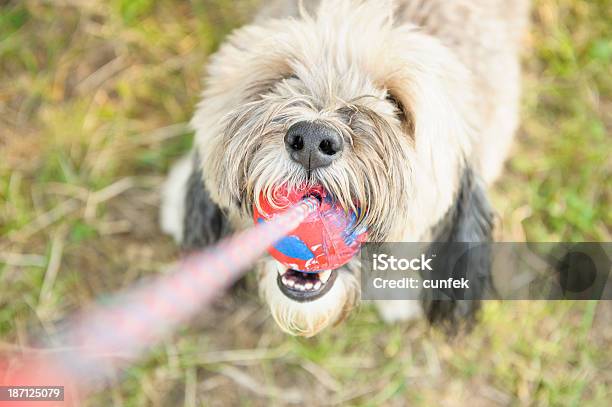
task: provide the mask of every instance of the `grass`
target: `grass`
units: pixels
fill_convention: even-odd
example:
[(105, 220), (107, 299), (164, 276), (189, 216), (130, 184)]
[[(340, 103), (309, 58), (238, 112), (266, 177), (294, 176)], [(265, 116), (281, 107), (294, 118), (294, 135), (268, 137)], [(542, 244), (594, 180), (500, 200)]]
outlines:
[[(207, 58), (229, 31), (247, 20), (255, 1), (94, 0), (87, 2), (27, 0), (2, 2), (0, 12), (0, 286), (0, 350), (15, 351), (35, 344), (34, 332), (47, 329), (75, 309), (157, 271), (177, 256), (175, 246), (157, 229), (157, 190), (170, 163), (189, 148), (192, 136), (185, 127), (201, 89), (200, 77)], [(109, 391), (92, 397), (88, 405), (260, 405), (292, 403), (371, 405), (499, 405), (604, 406), (612, 399), (610, 306), (602, 302), (533, 302), (487, 303), (480, 323), (469, 337), (448, 338), (422, 323), (384, 326), (370, 307), (364, 306), (345, 325), (312, 339), (291, 338), (280, 333), (252, 294), (242, 293), (237, 298), (227, 297), (152, 352)], [(506, 240), (612, 240), (610, 132), (612, 121), (612, 48), (610, 8), (606, 1), (540, 0), (533, 6), (533, 26), (527, 39), (522, 126), (513, 157), (493, 195), (500, 216), (501, 236)]]

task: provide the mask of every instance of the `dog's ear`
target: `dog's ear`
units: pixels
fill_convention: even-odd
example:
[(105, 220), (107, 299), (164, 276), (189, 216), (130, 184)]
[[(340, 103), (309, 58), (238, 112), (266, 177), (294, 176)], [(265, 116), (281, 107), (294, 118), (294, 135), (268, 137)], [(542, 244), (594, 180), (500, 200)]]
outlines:
[(204, 184), (201, 167), (197, 155), (194, 158), (193, 170), (188, 180), (185, 198), (185, 213), (183, 221), (183, 231), (182, 248), (185, 250), (193, 250), (201, 248), (213, 243), (229, 232), (229, 224), (224, 214), (217, 204), (213, 202)]
[[(471, 169), (467, 168), (463, 173), (455, 203), (434, 231), (434, 243), (431, 249), (436, 254), (433, 267), (436, 279), (459, 278), (464, 277), (469, 280), (469, 289), (461, 290), (443, 290), (424, 292), (424, 308), (430, 322), (442, 324), (454, 329), (459, 321), (472, 321), (483, 297), (490, 285), (491, 263), (490, 245), (493, 229), (493, 213), (483, 186)], [(464, 245), (459, 242), (470, 243)]]

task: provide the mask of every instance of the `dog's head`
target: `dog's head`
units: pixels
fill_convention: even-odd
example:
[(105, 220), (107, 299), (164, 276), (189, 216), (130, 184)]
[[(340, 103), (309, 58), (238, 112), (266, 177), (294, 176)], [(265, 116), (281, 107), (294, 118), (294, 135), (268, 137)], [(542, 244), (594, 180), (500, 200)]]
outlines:
[[(233, 216), (251, 219), (253, 205), (261, 193), (267, 193), (280, 185), (301, 186), (307, 184), (321, 186), (344, 208), (359, 213), (358, 224), (367, 227), (370, 241), (406, 241), (432, 238), (428, 234), (453, 204), (466, 158), (470, 155), (470, 136), (474, 124), (470, 116), (470, 79), (462, 65), (450, 51), (435, 39), (407, 25), (394, 26), (391, 9), (378, 1), (354, 2), (337, 0), (323, 2), (315, 16), (304, 14), (299, 18), (275, 20), (243, 28), (233, 34), (210, 62), (206, 89), (193, 121), (204, 179), (213, 199)], [(344, 269), (316, 277), (296, 275), (276, 276), (286, 271), (267, 266), (260, 277), (261, 290), (281, 327), (290, 332), (311, 335), (342, 317), (359, 296), (355, 273)]]

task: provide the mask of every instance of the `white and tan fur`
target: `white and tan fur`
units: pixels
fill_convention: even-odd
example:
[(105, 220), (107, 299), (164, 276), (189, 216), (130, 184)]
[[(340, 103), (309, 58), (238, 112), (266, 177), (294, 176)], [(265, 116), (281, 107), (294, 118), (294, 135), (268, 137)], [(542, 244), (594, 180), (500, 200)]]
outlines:
[[(388, 1), (330, 0), (301, 2), (285, 0), (268, 3), (253, 24), (233, 32), (208, 64), (205, 89), (191, 124), (196, 131), (195, 150), (200, 160), (194, 161), (212, 203), (218, 206), (233, 230), (251, 225), (253, 198), (271, 191), (280, 184), (321, 183), (347, 209), (360, 202), (361, 223), (368, 227), (371, 241), (430, 241), (436, 239), (436, 230), (456, 203), (465, 168), (489, 185), (498, 177), (518, 122), (520, 36), (526, 23), (526, 1), (480, 0), (414, 0)], [(322, 298), (302, 304), (285, 297), (275, 283), (279, 263), (269, 258), (258, 268), (260, 291), (280, 327), (289, 333), (310, 336), (344, 318), (359, 298), (358, 264), (354, 262), (340, 270), (335, 285)], [(304, 120), (321, 122), (338, 131), (349, 146), (332, 165), (308, 172), (291, 160), (284, 148), (283, 137), (290, 125)], [(166, 193), (163, 224), (166, 231), (180, 236), (184, 216), (171, 193)], [(421, 311), (411, 303), (394, 302), (381, 305), (387, 320), (409, 317)], [(188, 176), (185, 171), (175, 171), (168, 184), (185, 185)]]

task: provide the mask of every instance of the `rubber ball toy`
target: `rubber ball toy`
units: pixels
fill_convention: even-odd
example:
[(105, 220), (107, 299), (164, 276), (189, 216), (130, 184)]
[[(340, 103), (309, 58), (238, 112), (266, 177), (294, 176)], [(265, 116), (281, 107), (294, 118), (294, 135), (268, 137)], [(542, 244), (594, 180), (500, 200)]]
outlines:
[(367, 237), (366, 228), (354, 228), (358, 216), (352, 212), (347, 213), (333, 201), (322, 187), (314, 187), (288, 190), (285, 186), (276, 188), (270, 199), (262, 193), (259, 199), (260, 210), (254, 204), (254, 219), (256, 223), (264, 222), (273, 218), (276, 214), (281, 212), (308, 196), (315, 196), (320, 202), (318, 210), (311, 214), (293, 231), (269, 249), (270, 255), (289, 268), (304, 272), (318, 272), (337, 268), (345, 264), (356, 254)]

